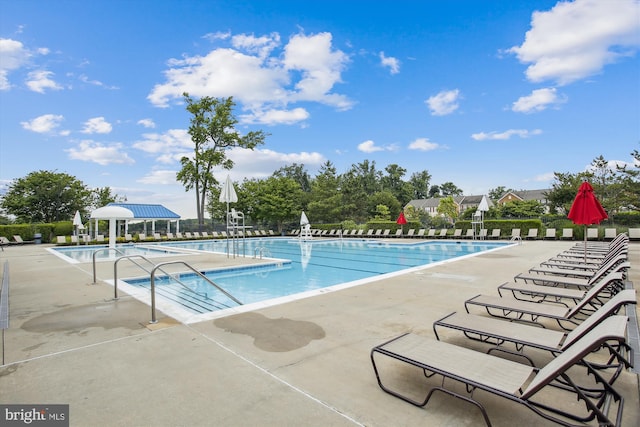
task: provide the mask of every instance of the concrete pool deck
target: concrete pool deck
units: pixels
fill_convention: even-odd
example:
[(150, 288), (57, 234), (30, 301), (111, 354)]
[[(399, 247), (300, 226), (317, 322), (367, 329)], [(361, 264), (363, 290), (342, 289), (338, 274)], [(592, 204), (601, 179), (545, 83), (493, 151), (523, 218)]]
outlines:
[[(150, 306), (124, 294), (113, 302), (113, 287), (103, 281), (113, 279), (113, 262), (98, 263), (96, 284), (92, 284), (92, 264), (70, 264), (48, 252), (45, 245), (8, 246), (0, 255), (2, 267), (9, 260), (10, 286), (10, 328), (4, 332), (4, 361), (0, 369), (0, 404), (70, 404), (70, 426), (407, 426), (411, 425), (452, 426), (483, 425), (482, 417), (476, 407), (442, 395), (435, 395), (426, 408), (417, 408), (383, 392), (377, 385), (369, 357), (371, 347), (407, 331), (433, 338), (432, 322), (453, 311), (463, 310), (463, 301), (479, 293), (496, 294), (496, 286), (575, 244), (561, 241), (527, 241), (515, 246), (346, 289), (226, 317), (185, 325), (158, 311), (158, 323), (150, 326)], [(484, 403), (494, 426), (532, 425), (541, 426), (553, 425), (521, 405), (480, 392), (475, 396)], [(625, 370), (614, 386), (625, 398), (623, 426), (635, 426), (640, 418), (638, 375)], [(200, 269), (259, 262), (249, 257), (236, 259), (215, 255), (189, 255), (188, 262)], [(627, 278), (637, 286), (640, 281), (640, 243), (630, 243), (629, 257), (632, 267)], [(443, 334), (442, 339), (471, 347), (486, 348), (453, 332)], [(139, 276), (139, 270), (123, 264), (118, 277)], [(548, 360), (548, 355), (532, 351), (536, 360)], [(187, 259), (182, 255), (165, 259)], [(573, 398), (565, 406), (577, 405)]]

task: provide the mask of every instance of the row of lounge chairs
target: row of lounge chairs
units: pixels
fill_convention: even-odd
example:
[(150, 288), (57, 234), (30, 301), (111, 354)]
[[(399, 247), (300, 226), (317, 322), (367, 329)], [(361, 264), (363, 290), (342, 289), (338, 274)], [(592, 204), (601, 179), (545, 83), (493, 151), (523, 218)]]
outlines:
[(21, 245), (27, 243), (32, 243), (35, 241), (24, 241), (20, 235), (13, 235), (12, 238), (14, 240), (10, 240), (6, 237), (2, 236), (0, 236), (0, 250), (1, 248), (4, 252), (4, 246), (17, 245)]
[[(558, 231), (554, 228), (546, 228), (544, 236), (539, 236), (539, 228), (534, 228), (528, 229), (526, 234), (521, 233), (521, 228), (513, 228), (510, 235), (506, 236), (502, 236), (502, 230), (497, 228), (490, 231), (487, 229), (479, 229), (476, 236), (473, 228), (465, 230), (458, 228), (454, 229), (451, 234), (447, 228), (437, 229), (432, 228), (428, 229), (420, 228), (422, 229), (410, 229), (405, 232), (401, 229), (397, 229), (393, 234), (390, 229), (370, 229), (366, 231), (363, 229), (357, 229), (343, 230), (337, 229), (325, 230), (315, 229), (311, 230), (311, 236), (318, 237), (392, 237), (419, 238), (448, 238), (461, 239), (465, 238), (496, 239), (506, 238), (515, 239), (524, 239), (535, 240), (541, 238), (548, 240), (554, 240), (558, 239)], [(573, 228), (563, 228), (559, 237), (563, 240), (574, 240)], [(615, 228), (606, 228), (604, 234), (604, 240), (607, 241), (613, 240), (617, 234)], [(598, 229), (594, 228), (587, 228), (587, 240), (593, 240), (598, 239)], [(300, 235), (300, 229), (295, 229), (291, 234), (295, 236)]]
[[(621, 426), (624, 397), (614, 387), (615, 382), (633, 363), (633, 350), (627, 337), (628, 318), (619, 311), (628, 304), (636, 304), (635, 290), (625, 287), (625, 277), (629, 264), (626, 257), (629, 236), (619, 235), (610, 243), (588, 244), (586, 264), (575, 261), (585, 254), (582, 242), (523, 274), (515, 276), (513, 283), (500, 285), (497, 296), (478, 295), (464, 302), (466, 313), (453, 312), (433, 323), (435, 340), (409, 333), (401, 335), (374, 347), (370, 355), (375, 375), (382, 390), (417, 406), (425, 406), (435, 392), (439, 391), (473, 404), (480, 409), (486, 423), (490, 425), (488, 411), (474, 392), (480, 390), (524, 405), (545, 419), (564, 425), (582, 425), (595, 421), (598, 425)], [(405, 391), (398, 390), (400, 382), (395, 381), (393, 386), (382, 380), (382, 367), (392, 366), (380, 363), (385, 357), (420, 368), (426, 378), (439, 377), (423, 399), (417, 399)], [(441, 341), (438, 332), (442, 329), (460, 331), (468, 338), (491, 346), (485, 354), (467, 347)], [(541, 355), (539, 349), (550, 356), (537, 366), (531, 354)], [(466, 393), (449, 383), (463, 383)], [(525, 365), (512, 360), (522, 357)], [(479, 308), (485, 315), (473, 314)], [(499, 356), (509, 354), (510, 360)], [(571, 406), (575, 400), (582, 403)]]
[[(208, 232), (205, 231), (201, 232), (177, 232), (175, 233), (169, 232), (165, 234), (155, 233), (148, 235), (141, 233), (134, 235), (127, 232), (124, 236), (124, 242), (147, 242), (173, 240), (187, 240), (210, 239), (217, 239), (230, 237), (226, 231), (216, 232), (218, 231)], [(62, 244), (89, 243), (89, 235), (82, 236), (57, 236), (57, 243)], [(277, 235), (271, 230), (266, 231), (264, 230), (244, 230), (237, 233), (243, 237), (267, 237)], [(104, 235), (98, 235), (93, 242), (100, 243), (107, 241)]]

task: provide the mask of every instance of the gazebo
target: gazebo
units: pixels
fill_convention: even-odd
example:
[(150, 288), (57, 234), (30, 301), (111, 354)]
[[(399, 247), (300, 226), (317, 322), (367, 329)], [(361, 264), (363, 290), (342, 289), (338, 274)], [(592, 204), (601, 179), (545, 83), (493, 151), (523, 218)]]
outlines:
[[(94, 234), (97, 239), (98, 233), (98, 220), (110, 219), (110, 225), (109, 236), (116, 236), (116, 220), (125, 220), (125, 233), (128, 233), (128, 223), (131, 221), (145, 221), (145, 234), (146, 232), (146, 221), (152, 221), (152, 233), (155, 233), (155, 222), (158, 220), (167, 220), (167, 229), (171, 231), (171, 223), (176, 222), (175, 230), (179, 233), (179, 224), (180, 216), (162, 205), (156, 204), (113, 203), (107, 205), (95, 210), (91, 214), (91, 219), (95, 220)], [(114, 237), (110, 242), (116, 242)], [(112, 222), (114, 228), (112, 229)]]

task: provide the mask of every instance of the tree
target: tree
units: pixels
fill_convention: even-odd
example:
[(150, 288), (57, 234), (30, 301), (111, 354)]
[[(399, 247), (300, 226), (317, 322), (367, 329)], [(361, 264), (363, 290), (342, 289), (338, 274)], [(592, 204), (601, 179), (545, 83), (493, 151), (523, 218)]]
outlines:
[(501, 206), (501, 218), (527, 218), (538, 217), (544, 213), (544, 207), (538, 200), (526, 200), (524, 201), (517, 200), (508, 202)]
[[(379, 219), (392, 220), (391, 215), (394, 213), (399, 213), (402, 208), (401, 204), (391, 192), (386, 190), (384, 191), (380, 191), (373, 194), (368, 198), (368, 212), (369, 218), (373, 217)], [(380, 206), (384, 206), (387, 208), (386, 217), (381, 218), (381, 215), (384, 211), (380, 209)]]
[(184, 156), (181, 160), (182, 168), (177, 174), (177, 178), (185, 187), (186, 192), (195, 188), (196, 195), (197, 215), (198, 223), (200, 227), (204, 224), (204, 216), (206, 204), (206, 197), (211, 187), (218, 184), (213, 175), (213, 168), (219, 166), (230, 170), (233, 166), (233, 161), (226, 156), (226, 150), (237, 147), (253, 150), (256, 146), (263, 144), (267, 135), (262, 131), (253, 131), (242, 136), (233, 128), (238, 122), (232, 111), (235, 104), (232, 97), (218, 99), (206, 96), (197, 101), (193, 100), (188, 93), (184, 93), (187, 111), (192, 114), (188, 131), (194, 144), (194, 150), (193, 157)]
[(412, 174), (409, 181), (413, 188), (414, 193), (413, 195), (413, 199), (423, 199), (428, 197), (429, 193), (428, 192), (429, 186), (432, 176), (427, 170), (418, 172)]
[(454, 184), (451, 182), (446, 182), (442, 184), (441, 183), (440, 189), (442, 196), (459, 196), (463, 194), (463, 191)]
[(126, 200), (117, 194), (111, 194), (111, 187), (103, 187), (101, 188), (97, 188), (92, 192), (92, 196), (93, 200), (92, 203), (92, 207), (97, 208), (105, 206), (111, 203), (118, 202), (122, 202)]
[(446, 196), (441, 199), (437, 208), (437, 212), (442, 215), (448, 218), (454, 223), (458, 216), (458, 207), (455, 202), (452, 196)]
[(275, 177), (273, 176), (259, 182), (252, 187), (255, 193), (251, 195), (253, 201), (252, 214), (253, 218), (267, 222), (276, 223), (278, 231), (282, 231), (284, 222), (291, 222), (299, 218), (302, 209), (300, 201), (302, 197), (303, 193), (298, 182), (291, 178), (285, 177)]
[(634, 161), (631, 163), (617, 166), (617, 170), (621, 177), (622, 189), (620, 197), (621, 206), (629, 210), (640, 211), (640, 151), (634, 150), (631, 154)]
[(507, 193), (513, 191), (512, 189), (504, 187), (505, 186), (499, 186), (495, 188), (490, 190), (488, 194), (489, 198), (494, 201), (494, 202), (498, 200)]
[(350, 218), (358, 222), (363, 222), (367, 220), (368, 202), (369, 196), (380, 190), (380, 185), (381, 173), (376, 170), (375, 163), (366, 160), (361, 163), (356, 165), (352, 165), (351, 169), (343, 175), (341, 188), (345, 203), (343, 205), (344, 209), (343, 213), (346, 218)]
[(328, 161), (321, 166), (318, 174), (311, 183), (310, 200), (307, 207), (309, 216), (315, 222), (325, 222), (323, 223), (333, 222), (341, 218), (342, 208), (342, 197), (340, 193), (340, 181), (336, 174), (336, 170), (332, 163)]
[(0, 205), (9, 215), (15, 215), (18, 222), (37, 223), (43, 222), (47, 223), (72, 219), (76, 210), (85, 211), (91, 204), (91, 192), (82, 181), (68, 174), (42, 170), (36, 172), (32, 172), (25, 177), (14, 180), (9, 186), (8, 190), (2, 199)]

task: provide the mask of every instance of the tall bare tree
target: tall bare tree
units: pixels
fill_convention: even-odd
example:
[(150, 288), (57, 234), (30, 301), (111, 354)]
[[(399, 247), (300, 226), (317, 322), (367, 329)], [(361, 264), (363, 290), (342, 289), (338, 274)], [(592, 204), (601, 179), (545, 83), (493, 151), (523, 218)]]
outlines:
[(192, 157), (184, 156), (181, 160), (182, 168), (177, 174), (177, 178), (185, 187), (186, 192), (195, 188), (196, 197), (198, 224), (201, 228), (204, 223), (204, 216), (206, 205), (206, 197), (212, 187), (218, 184), (213, 175), (213, 169), (218, 166), (230, 170), (233, 166), (233, 161), (226, 156), (226, 150), (235, 147), (239, 147), (253, 150), (258, 145), (263, 144), (267, 134), (260, 130), (241, 135), (234, 129), (238, 121), (233, 114), (234, 101), (232, 97), (218, 99), (206, 96), (196, 100), (192, 99), (188, 93), (184, 93), (187, 111), (192, 115), (188, 132), (194, 144), (194, 152)]

